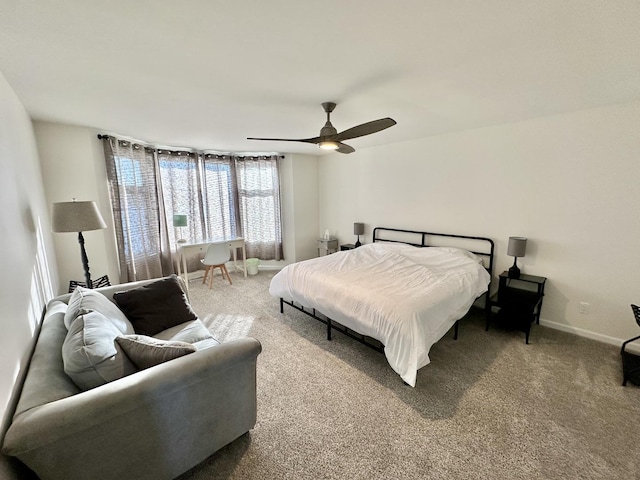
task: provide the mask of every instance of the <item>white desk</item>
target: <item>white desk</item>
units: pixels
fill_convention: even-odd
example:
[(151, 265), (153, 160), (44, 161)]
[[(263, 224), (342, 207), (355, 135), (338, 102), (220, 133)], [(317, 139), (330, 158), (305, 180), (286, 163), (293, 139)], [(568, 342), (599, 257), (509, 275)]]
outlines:
[[(176, 244), (178, 257), (177, 261), (178, 275), (183, 276), (188, 290), (188, 274), (186, 261), (187, 257), (198, 254), (205, 254), (210, 244), (222, 244), (227, 243), (231, 249), (235, 270), (243, 272), (245, 277), (247, 277), (245, 243), (243, 238), (234, 238), (234, 239), (214, 241), (204, 241), (196, 243), (185, 242)], [(237, 249), (242, 248), (242, 266), (238, 265), (237, 260)]]

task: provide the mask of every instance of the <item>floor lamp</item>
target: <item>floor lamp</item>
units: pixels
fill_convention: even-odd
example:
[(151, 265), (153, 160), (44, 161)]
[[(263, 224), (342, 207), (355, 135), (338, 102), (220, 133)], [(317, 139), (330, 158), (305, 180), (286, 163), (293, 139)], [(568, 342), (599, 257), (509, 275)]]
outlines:
[(76, 201), (74, 198), (72, 202), (63, 202), (53, 203), (52, 216), (52, 228), (53, 232), (78, 232), (78, 241), (80, 245), (81, 253), (81, 258), (84, 270), (86, 285), (87, 288), (93, 288), (93, 286), (90, 275), (88, 260), (84, 244), (85, 242), (82, 232), (107, 228), (106, 225), (94, 201)]

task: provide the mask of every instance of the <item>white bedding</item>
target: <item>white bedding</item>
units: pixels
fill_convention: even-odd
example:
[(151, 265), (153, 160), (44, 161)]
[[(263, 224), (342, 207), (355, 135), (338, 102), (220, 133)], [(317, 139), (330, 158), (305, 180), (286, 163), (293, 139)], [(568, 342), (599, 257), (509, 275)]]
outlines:
[(391, 367), (411, 386), (415, 386), (417, 370), (430, 362), (428, 354), (430, 349), (469, 309), (476, 298), (487, 290), (490, 278), (479, 257), (465, 250), (443, 247), (420, 248), (404, 244), (384, 243), (372, 243), (358, 248), (288, 265), (275, 275), (270, 284), (270, 294), (315, 309), (352, 330), (379, 340), (383, 344), (386, 357)]

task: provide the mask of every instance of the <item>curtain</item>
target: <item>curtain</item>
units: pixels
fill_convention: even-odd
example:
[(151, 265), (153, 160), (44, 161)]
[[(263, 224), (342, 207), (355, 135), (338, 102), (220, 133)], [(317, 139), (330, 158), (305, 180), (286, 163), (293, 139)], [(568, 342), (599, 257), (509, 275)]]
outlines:
[(203, 190), (204, 222), (206, 230), (206, 238), (213, 240), (223, 240), (242, 236), (237, 205), (237, 186), (235, 168), (231, 157), (226, 155), (204, 154), (203, 159)]
[(242, 234), (245, 240), (247, 256), (268, 260), (281, 260), (283, 256), (279, 183), (278, 164), (278, 155), (251, 157), (247, 156), (235, 157), (238, 191), (238, 203)]
[[(244, 237), (247, 255), (264, 260), (283, 260), (279, 181), (279, 159), (278, 155), (262, 156), (240, 156), (206, 153), (189, 150), (171, 150), (153, 147), (102, 135), (104, 147), (120, 265), (120, 281), (125, 282), (165, 276), (173, 273), (172, 248), (180, 237), (192, 242)], [(173, 227), (173, 215), (187, 215), (187, 227)], [(198, 258), (188, 260), (188, 270), (193, 271), (201, 266)]]
[(111, 137), (104, 137), (103, 143), (105, 154), (110, 195), (114, 217), (116, 240), (118, 248), (121, 283), (165, 276), (173, 272), (169, 238), (167, 233), (165, 213), (162, 204), (162, 193), (159, 189), (159, 169), (155, 151), (147, 147)]
[[(160, 183), (163, 196), (164, 209), (167, 221), (170, 245), (176, 245), (178, 239), (200, 239), (207, 238), (203, 229), (202, 193), (200, 187), (199, 157), (196, 153), (185, 151), (174, 151), (159, 149), (157, 154), (160, 176)], [(173, 227), (173, 215), (187, 215), (187, 227)], [(197, 270), (201, 265), (198, 258), (192, 257), (187, 259), (187, 271)]]

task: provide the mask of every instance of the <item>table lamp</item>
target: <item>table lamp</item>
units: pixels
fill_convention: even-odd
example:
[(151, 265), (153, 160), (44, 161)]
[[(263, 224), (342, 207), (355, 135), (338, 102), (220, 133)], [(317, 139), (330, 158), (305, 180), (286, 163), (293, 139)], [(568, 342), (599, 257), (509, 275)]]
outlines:
[[(187, 221), (187, 215), (179, 214), (175, 214), (177, 215), (173, 215), (173, 225), (174, 227), (179, 229), (180, 235), (181, 237), (182, 235), (182, 229), (183, 227), (187, 227), (188, 222)], [(177, 240), (178, 243), (184, 243), (187, 241), (183, 238)]]
[(355, 242), (355, 247), (357, 247), (361, 246), (361, 242), (360, 241), (359, 236), (364, 234), (364, 223), (354, 223), (354, 234), (358, 236), (356, 243)]
[(517, 257), (525, 257), (527, 238), (523, 237), (509, 237), (508, 248), (507, 254), (514, 257), (514, 263), (512, 267), (508, 270), (508, 274), (509, 278), (516, 279), (520, 277), (520, 270), (517, 266)]
[(106, 225), (94, 201), (77, 201), (74, 199), (70, 202), (63, 202), (53, 203), (52, 214), (52, 232), (78, 232), (78, 240), (81, 250), (81, 258), (84, 270), (86, 284), (87, 288), (93, 288), (89, 268), (88, 259), (84, 245), (85, 241), (82, 232), (106, 228)]

